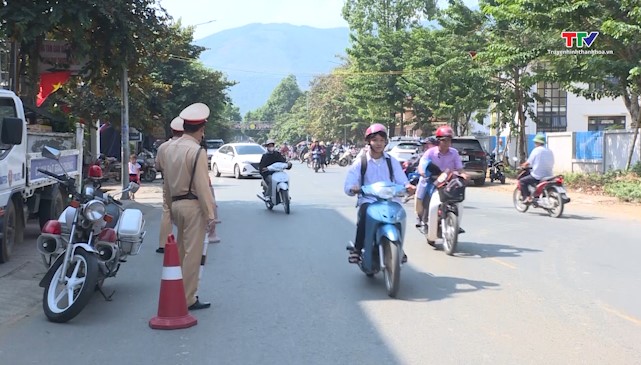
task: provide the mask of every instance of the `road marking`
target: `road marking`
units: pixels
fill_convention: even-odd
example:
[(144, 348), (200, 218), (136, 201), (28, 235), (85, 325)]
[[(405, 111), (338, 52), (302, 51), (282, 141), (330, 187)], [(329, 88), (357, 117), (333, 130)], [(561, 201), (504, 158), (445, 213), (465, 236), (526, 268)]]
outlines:
[(601, 308), (608, 312), (628, 321), (633, 323), (639, 326), (641, 326), (641, 319), (636, 318), (632, 316), (627, 315), (619, 311), (609, 307), (605, 305), (601, 305)]
[(513, 269), (517, 269), (517, 266), (511, 264), (496, 258), (491, 258), (490, 260), (499, 264), (507, 267)]

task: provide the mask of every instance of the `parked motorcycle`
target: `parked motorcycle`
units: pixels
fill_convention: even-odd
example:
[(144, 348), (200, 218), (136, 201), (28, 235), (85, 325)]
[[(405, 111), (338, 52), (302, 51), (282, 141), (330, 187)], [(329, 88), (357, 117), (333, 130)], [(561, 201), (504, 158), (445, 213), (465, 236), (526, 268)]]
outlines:
[(99, 158), (96, 160), (95, 164), (101, 167), (103, 172), (104, 180), (114, 179), (115, 181), (120, 182), (122, 178), (122, 166), (120, 162), (114, 157), (108, 157), (104, 154), (100, 154)]
[(339, 147), (334, 147), (331, 152), (330, 161), (329, 159), (329, 164), (338, 164), (341, 156), (341, 151)]
[[(368, 277), (372, 277), (377, 273), (383, 270), (387, 293), (391, 297), (396, 297), (399, 289), (400, 281), (401, 261), (404, 255), (403, 245), (405, 230), (406, 213), (401, 204), (393, 199), (408, 194), (405, 186), (387, 182), (379, 182), (363, 186), (361, 190), (363, 195), (378, 199), (367, 207), (365, 227), (365, 238), (359, 267)], [(351, 250), (355, 247), (351, 240), (346, 250)]]
[(491, 153), (488, 165), (488, 171), (491, 184), (495, 180), (500, 181), (502, 185), (506, 183), (506, 178), (504, 174), (505, 168), (503, 161), (496, 161), (495, 155)]
[[(144, 226), (145, 222), (141, 211), (137, 209), (123, 209), (122, 204), (111, 196), (103, 193), (94, 186), (86, 186), (81, 193), (75, 190), (75, 179), (65, 174), (60, 175), (41, 169), (37, 170), (42, 173), (58, 181), (66, 187), (70, 193), (72, 201), (57, 220), (50, 220), (43, 227), (40, 235), (37, 240), (37, 247), (49, 269), (38, 285), (44, 288), (43, 303), (44, 312), (49, 321), (61, 323), (67, 322), (79, 314), (89, 301), (95, 290), (99, 291), (108, 302), (114, 294), (107, 296), (101, 288), (106, 278), (115, 276), (121, 264), (125, 262), (128, 255), (138, 255), (145, 235)], [(61, 154), (58, 150), (45, 146), (42, 153), (44, 157), (59, 160)], [(137, 192), (138, 184), (130, 183), (128, 188), (122, 191)]]
[(144, 151), (138, 154), (137, 163), (141, 166), (140, 171), (140, 176), (142, 181), (147, 182), (153, 182), (156, 178), (157, 174), (157, 170), (155, 168), (155, 158), (152, 152)]
[(274, 172), (271, 176), (271, 190), (269, 198), (266, 195), (268, 187), (264, 179), (260, 182), (263, 189), (263, 193), (262, 196), (257, 193), (257, 197), (265, 202), (267, 209), (272, 210), (274, 206), (282, 203), (286, 214), (290, 214), (290, 202), (291, 198), (289, 196), (289, 178), (287, 174), (284, 170), (287, 169), (291, 169), (292, 165), (291, 162), (286, 163), (280, 162), (276, 162), (267, 167), (268, 170)]
[(521, 179), (526, 176), (530, 175), (531, 167), (522, 168), (517, 178), (517, 186), (514, 191), (513, 196), (513, 200), (516, 210), (523, 213), (527, 211), (531, 205), (536, 208), (543, 208), (552, 217), (557, 218), (561, 216), (564, 209), (564, 205), (571, 201), (563, 185), (563, 175), (558, 175), (542, 179), (536, 186), (529, 186), (528, 188), (533, 199), (531, 203), (524, 202), (521, 192)]
[(442, 238), (444, 251), (449, 255), (453, 255), (456, 251), (458, 240), (459, 229), (463, 211), (463, 205), (461, 204), (465, 198), (465, 190), (466, 184), (464, 179), (456, 172), (447, 171), (441, 172), (433, 183), (436, 190), (431, 196), (430, 203), (428, 209), (429, 214), (427, 223), (418, 229), (425, 235), (428, 244), (434, 247), (437, 240)]

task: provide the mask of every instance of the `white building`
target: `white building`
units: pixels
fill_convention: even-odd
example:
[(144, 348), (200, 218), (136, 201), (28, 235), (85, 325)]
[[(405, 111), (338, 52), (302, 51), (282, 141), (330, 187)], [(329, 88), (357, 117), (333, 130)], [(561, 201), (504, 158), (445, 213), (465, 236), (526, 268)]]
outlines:
[[(539, 132), (569, 132), (600, 131), (608, 129), (632, 129), (632, 119), (621, 97), (615, 98), (603, 98), (599, 100), (589, 100), (581, 96), (560, 89), (558, 83), (544, 82), (542, 81), (532, 87), (532, 91), (546, 98), (546, 102), (535, 101), (532, 107), (539, 123), (535, 123), (526, 113), (526, 134), (535, 134)], [(496, 115), (489, 115), (484, 124), (489, 125), (496, 119)]]

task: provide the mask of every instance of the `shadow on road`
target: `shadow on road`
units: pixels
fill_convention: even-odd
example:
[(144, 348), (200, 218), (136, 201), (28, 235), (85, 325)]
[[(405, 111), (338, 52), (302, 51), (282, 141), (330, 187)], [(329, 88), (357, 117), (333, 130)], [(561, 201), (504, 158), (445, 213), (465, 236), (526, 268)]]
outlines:
[(543, 252), (543, 250), (526, 248), (509, 245), (487, 243), (471, 242), (460, 242), (458, 250), (454, 257), (469, 258), (482, 258), (505, 257), (520, 257), (525, 253), (534, 253)]

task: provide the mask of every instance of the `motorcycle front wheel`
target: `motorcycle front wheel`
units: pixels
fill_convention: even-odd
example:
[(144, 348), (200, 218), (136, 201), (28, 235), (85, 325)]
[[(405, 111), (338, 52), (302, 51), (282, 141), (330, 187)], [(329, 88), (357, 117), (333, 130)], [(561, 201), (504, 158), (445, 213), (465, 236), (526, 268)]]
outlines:
[(519, 212), (523, 213), (527, 211), (529, 207), (530, 206), (524, 203), (519, 187), (518, 189), (518, 187), (514, 190), (513, 195), (513, 201), (515, 209)]
[(442, 221), (443, 248), (446, 254), (452, 256), (456, 252), (456, 248), (458, 241), (458, 232), (459, 230), (458, 217), (455, 213), (450, 211), (451, 212), (447, 212), (445, 217)]
[(385, 266), (384, 271), (384, 279), (388, 296), (394, 298), (397, 296), (400, 284), (400, 277), (402, 250), (400, 246), (395, 244), (388, 239), (384, 237), (380, 243), (383, 247), (384, 261)]
[(280, 191), (281, 197), (281, 201), (284, 207), (285, 212), (286, 214), (290, 214), (290, 200), (288, 192), (288, 190), (282, 190)]
[[(63, 274), (63, 260), (56, 261), (51, 269), (55, 273), (45, 288), (43, 299), (43, 307), (45, 314), (49, 321), (59, 323), (63, 323), (72, 319), (79, 314), (89, 301), (94, 292), (98, 279), (98, 266), (96, 256), (88, 252), (81, 248), (78, 248), (69, 263), (66, 272)], [(62, 277), (62, 283), (59, 282)]]

